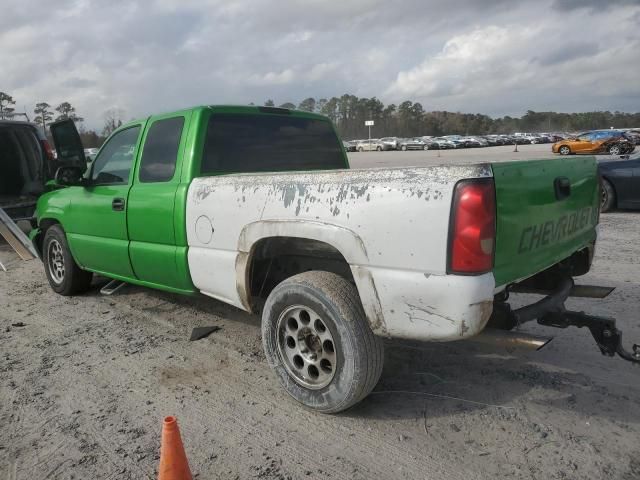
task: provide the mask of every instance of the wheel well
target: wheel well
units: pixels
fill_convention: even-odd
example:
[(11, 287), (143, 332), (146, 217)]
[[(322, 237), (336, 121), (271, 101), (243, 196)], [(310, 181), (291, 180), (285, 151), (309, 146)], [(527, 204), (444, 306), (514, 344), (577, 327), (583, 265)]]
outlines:
[(348, 263), (342, 254), (334, 247), (324, 242), (305, 238), (287, 237), (271, 237), (257, 241), (252, 248), (248, 268), (248, 295), (252, 304), (261, 306), (275, 286), (284, 280), (294, 275), (313, 270), (327, 271), (337, 274), (351, 282), (355, 283)]
[(38, 235), (36, 243), (41, 254), (42, 251), (42, 243), (44, 239), (46, 232), (51, 226), (61, 224), (57, 220), (48, 218), (40, 220), (39, 225), (40, 230), (40, 234)]
[(601, 177), (603, 182), (606, 181), (611, 187), (614, 193), (614, 199), (613, 206), (616, 207), (617, 205), (617, 193), (615, 185), (607, 176), (603, 176)]

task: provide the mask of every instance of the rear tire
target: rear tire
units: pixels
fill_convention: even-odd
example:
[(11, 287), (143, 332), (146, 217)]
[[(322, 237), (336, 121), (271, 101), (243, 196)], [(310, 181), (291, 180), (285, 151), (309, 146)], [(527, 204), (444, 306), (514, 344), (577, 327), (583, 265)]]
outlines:
[(559, 153), (562, 155), (569, 155), (571, 152), (571, 148), (565, 145), (562, 145), (559, 149)]
[(609, 146), (608, 151), (608, 153), (611, 155), (617, 156), (622, 154), (622, 149), (620, 145), (619, 144), (616, 144)]
[(42, 253), (45, 272), (51, 288), (57, 293), (64, 296), (69, 296), (83, 292), (89, 289), (92, 278), (92, 273), (81, 269), (74, 260), (69, 248), (64, 231), (60, 225), (54, 225), (47, 229), (44, 237), (43, 244)]
[(406, 145), (402, 145), (401, 148), (402, 151), (406, 151), (407, 150), (407, 146)]
[(382, 147), (379, 146), (375, 149), (378, 151), (382, 151)]
[(333, 273), (321, 271), (309, 271), (289, 278), (277, 285), (267, 299), (262, 316), (262, 337), (264, 350), (268, 361), (286, 392), (307, 408), (323, 413), (336, 413), (347, 409), (364, 399), (378, 382), (383, 366), (383, 344), (381, 339), (373, 334), (365, 315), (355, 286), (343, 278)]
[(616, 201), (616, 196), (615, 191), (611, 183), (607, 179), (602, 179), (601, 184), (601, 201), (600, 212), (606, 212), (610, 211), (615, 207)]

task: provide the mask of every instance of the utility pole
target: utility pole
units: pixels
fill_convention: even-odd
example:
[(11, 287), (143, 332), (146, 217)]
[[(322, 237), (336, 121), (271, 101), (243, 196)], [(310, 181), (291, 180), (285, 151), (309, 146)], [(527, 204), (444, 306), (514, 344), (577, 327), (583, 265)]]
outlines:
[(368, 120), (364, 122), (366, 124), (364, 125), (368, 127), (368, 133), (369, 137), (368, 141), (369, 145), (369, 151), (371, 151), (371, 128), (374, 124), (374, 121), (372, 120)]

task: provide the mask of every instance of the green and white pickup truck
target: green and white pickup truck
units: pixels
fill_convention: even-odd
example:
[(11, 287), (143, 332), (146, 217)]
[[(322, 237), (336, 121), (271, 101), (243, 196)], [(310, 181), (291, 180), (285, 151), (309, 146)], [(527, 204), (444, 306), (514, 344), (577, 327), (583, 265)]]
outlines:
[[(593, 257), (599, 212), (599, 187), (594, 158), (580, 158), (455, 166), (350, 170), (347, 157), (331, 122), (321, 115), (268, 107), (205, 106), (151, 117), (122, 126), (103, 144), (88, 173), (80, 139), (70, 120), (51, 125), (60, 164), (52, 190), (40, 197), (31, 238), (42, 258), (51, 288), (65, 296), (88, 290), (93, 273), (135, 284), (188, 295), (205, 294), (249, 312), (261, 312), (264, 349), (268, 360), (288, 394), (308, 407), (325, 413), (342, 411), (364, 398), (377, 384), (383, 365), (383, 336), (430, 341), (475, 340), (540, 347), (545, 341), (511, 329), (528, 320), (555, 327), (588, 326), (603, 353), (638, 361), (638, 351), (625, 352), (614, 320), (564, 310), (564, 302), (568, 295), (603, 296), (602, 287), (574, 287), (572, 278), (588, 272)], [(530, 306), (512, 310), (507, 301), (510, 292), (534, 291), (548, 296)]]

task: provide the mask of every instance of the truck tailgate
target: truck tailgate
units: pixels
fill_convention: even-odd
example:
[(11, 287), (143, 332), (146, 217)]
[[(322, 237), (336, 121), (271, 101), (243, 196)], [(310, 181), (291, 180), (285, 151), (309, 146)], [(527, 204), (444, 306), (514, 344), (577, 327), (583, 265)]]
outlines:
[(497, 219), (496, 244), (494, 271), (496, 286), (504, 285), (530, 276), (564, 259), (586, 246), (595, 239), (599, 208), (599, 191), (596, 162), (593, 157), (573, 158), (497, 163), (492, 165), (495, 182)]

